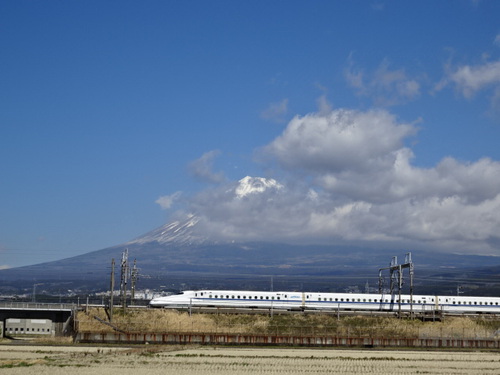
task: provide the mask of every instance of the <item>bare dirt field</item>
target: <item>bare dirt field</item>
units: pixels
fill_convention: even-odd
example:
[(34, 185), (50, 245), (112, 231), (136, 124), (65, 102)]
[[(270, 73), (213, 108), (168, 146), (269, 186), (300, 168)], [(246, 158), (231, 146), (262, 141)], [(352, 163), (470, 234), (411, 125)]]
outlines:
[(465, 351), (461, 352), (441, 351), (408, 351), (324, 349), (270, 348), (183, 347), (179, 346), (158, 346), (154, 345), (122, 347), (111, 346), (43, 345), (15, 345), (11, 342), (2, 342), (0, 346), (0, 374), (43, 375), (91, 374), (122, 375), (140, 375), (173, 374), (177, 375), (206, 374), (247, 374), (251, 373), (268, 374), (358, 374), (362, 373), (379, 374), (500, 374), (500, 352)]

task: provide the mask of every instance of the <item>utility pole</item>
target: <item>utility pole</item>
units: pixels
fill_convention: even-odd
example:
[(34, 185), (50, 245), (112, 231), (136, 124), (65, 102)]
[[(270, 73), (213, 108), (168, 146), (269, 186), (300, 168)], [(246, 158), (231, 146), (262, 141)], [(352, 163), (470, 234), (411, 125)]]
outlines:
[(113, 310), (114, 300), (113, 302), (114, 296), (114, 290), (115, 274), (114, 276), (115, 270), (115, 260), (116, 259), (112, 258), (111, 269), (110, 288), (110, 299), (109, 314), (109, 318), (110, 322), (112, 322), (113, 316)]
[(134, 299), (135, 301), (135, 288), (138, 277), (138, 270), (136, 264), (136, 259), (134, 259), (134, 262), (133, 267), (131, 273), (131, 303)]
[(409, 269), (410, 283), (410, 316), (413, 316), (413, 290), (414, 268), (410, 252), (405, 255), (405, 264), (398, 264), (397, 258), (395, 255), (392, 259), (389, 267), (379, 269), (379, 293), (382, 294), (383, 281), (382, 276), (382, 270), (390, 270), (390, 289), (391, 299), (395, 298), (394, 297), (394, 291), (396, 284), (398, 289), (398, 314), (401, 318), (401, 295), (403, 284), (403, 269), (407, 268)]
[(32, 302), (35, 303), (36, 301), (36, 286), (40, 285), (44, 285), (44, 283), (34, 283), (33, 288)]
[(405, 255), (405, 264), (408, 265), (409, 270), (410, 282), (410, 317), (413, 317), (413, 296), (414, 276), (414, 266), (411, 257), (411, 252), (410, 252)]
[(121, 294), (121, 300), (123, 311), (125, 312), (126, 307), (127, 289), (128, 276), (129, 271), (128, 260), (128, 249), (125, 249), (125, 250), (122, 255), (121, 268), (121, 288), (120, 286)]

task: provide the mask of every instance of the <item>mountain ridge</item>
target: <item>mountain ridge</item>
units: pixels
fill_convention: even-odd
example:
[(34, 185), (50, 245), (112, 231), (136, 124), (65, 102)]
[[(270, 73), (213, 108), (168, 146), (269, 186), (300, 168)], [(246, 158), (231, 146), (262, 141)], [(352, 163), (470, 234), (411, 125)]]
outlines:
[[(396, 254), (402, 261), (404, 253), (394, 249), (374, 249), (350, 246), (328, 245), (309, 245), (269, 242), (214, 241), (198, 233), (199, 218), (191, 214), (183, 220), (175, 220), (122, 244), (64, 259), (0, 271), (0, 280), (5, 286), (24, 279), (27, 284), (49, 280), (56, 283), (72, 280), (80, 284), (87, 282), (99, 283), (102, 289), (109, 285), (112, 258), (115, 262), (118, 273), (123, 252), (127, 249), (130, 263), (135, 259), (139, 268), (142, 282), (156, 288), (175, 278), (181, 284), (203, 282), (206, 287), (223, 287), (238, 278), (255, 279), (268, 278), (272, 275), (290, 280), (301, 279), (300, 285), (306, 285), (313, 280), (335, 279), (337, 287), (353, 282), (364, 284), (368, 279), (373, 283), (377, 282), (379, 268), (387, 267), (392, 257)], [(412, 251), (417, 280), (424, 281), (425, 276), (433, 275), (442, 285), (447, 281), (441, 276), (447, 274), (452, 278), (475, 274), (471, 270), (478, 269), (477, 273), (487, 278), (500, 274), (500, 266), (491, 266), (500, 263), (500, 259), (486, 256), (442, 254), (419, 250)], [(333, 288), (332, 283), (324, 284), (319, 283), (314, 288)], [(246, 284), (236, 284), (235, 287), (251, 287)]]

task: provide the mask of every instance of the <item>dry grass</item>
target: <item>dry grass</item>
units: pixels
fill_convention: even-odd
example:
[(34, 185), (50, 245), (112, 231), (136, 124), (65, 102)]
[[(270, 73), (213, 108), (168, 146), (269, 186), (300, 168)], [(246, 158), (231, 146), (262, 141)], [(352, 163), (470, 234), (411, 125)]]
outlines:
[[(413, 337), (490, 338), (495, 337), (495, 333), (500, 327), (500, 321), (487, 320), (479, 318), (449, 318), (441, 322), (424, 322), (417, 320), (398, 319), (387, 317), (364, 317), (352, 316), (337, 318), (336, 316), (317, 314), (301, 314), (269, 316), (263, 315), (223, 314), (194, 314), (190, 316), (187, 312), (181, 312), (163, 309), (150, 309), (146, 310), (129, 310), (125, 313), (115, 313), (113, 320), (113, 326), (120, 330), (128, 332), (152, 332), (156, 333), (173, 332), (231, 333), (250, 334), (297, 335), (332, 335), (342, 337), (394, 337), (409, 338)], [(81, 332), (112, 332), (114, 328), (99, 321), (96, 317), (104, 321), (108, 320), (104, 309), (90, 309), (87, 313), (79, 312), (77, 316), (76, 328)]]
[(284, 374), (290, 375), (309, 374), (354, 374), (369, 373), (374, 375), (381, 374), (498, 374), (500, 356), (499, 352), (447, 352), (359, 350), (294, 349), (268, 348), (262, 349), (232, 348), (149, 346), (129, 348), (91, 347), (71, 346), (54, 348), (38, 346), (0, 345), (0, 373), (16, 375), (85, 375), (90, 373), (100, 375), (158, 375), (173, 374), (177, 375), (214, 374), (220, 375), (267, 374), (271, 375)]

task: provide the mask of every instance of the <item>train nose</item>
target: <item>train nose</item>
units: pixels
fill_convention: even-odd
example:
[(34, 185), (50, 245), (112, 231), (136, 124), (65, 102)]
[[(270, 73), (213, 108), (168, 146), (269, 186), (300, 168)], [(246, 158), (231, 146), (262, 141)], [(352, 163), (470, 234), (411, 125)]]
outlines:
[(160, 303), (161, 302), (157, 299), (152, 299), (149, 303), (149, 305), (154, 307), (159, 305)]

